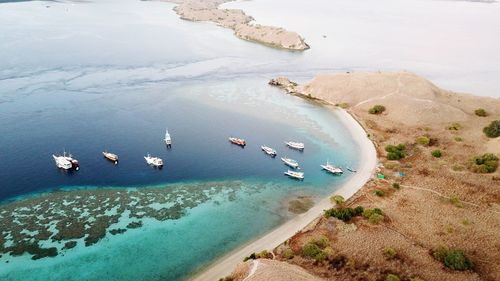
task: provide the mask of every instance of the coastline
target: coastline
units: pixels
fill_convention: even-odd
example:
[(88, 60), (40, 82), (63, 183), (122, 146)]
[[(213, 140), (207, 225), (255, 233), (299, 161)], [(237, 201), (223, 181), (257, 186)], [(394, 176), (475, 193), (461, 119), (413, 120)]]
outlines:
[(368, 180), (372, 177), (378, 162), (376, 150), (373, 142), (367, 138), (367, 133), (355, 117), (344, 109), (338, 108), (333, 111), (338, 117), (360, 147), (360, 161), (361, 165), (356, 174), (333, 193), (321, 200), (305, 213), (300, 214), (261, 237), (238, 248), (216, 260), (215, 262), (201, 269), (186, 279), (194, 281), (211, 280), (218, 280), (223, 277), (229, 275), (236, 266), (247, 256), (252, 253), (268, 249), (273, 249), (303, 229), (317, 218), (322, 215), (323, 211), (331, 207), (330, 196), (335, 195), (341, 195), (347, 200), (363, 187)]

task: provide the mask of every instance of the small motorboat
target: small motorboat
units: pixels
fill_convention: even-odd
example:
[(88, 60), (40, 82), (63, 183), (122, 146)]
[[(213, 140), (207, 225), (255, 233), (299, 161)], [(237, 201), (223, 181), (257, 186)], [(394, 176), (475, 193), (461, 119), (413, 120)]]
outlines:
[(57, 155), (52, 155), (57, 167), (66, 170), (74, 169), (75, 170), (79, 170), (79, 164), (78, 160), (74, 159), (71, 154), (67, 154), (64, 151), (63, 155), (55, 156)]
[(264, 145), (265, 146), (261, 146), (261, 149), (267, 154), (273, 157), (275, 157), (277, 154), (275, 150), (271, 148)]
[(156, 167), (162, 167), (163, 165), (163, 160), (161, 158), (157, 157), (150, 156), (149, 152), (148, 155), (143, 158), (145, 159), (147, 164)]
[(327, 171), (335, 175), (338, 175), (343, 173), (343, 170), (339, 167), (337, 167), (331, 164), (327, 161), (328, 162), (324, 165), (321, 165), (322, 168)]
[(299, 180), (303, 180), (304, 178), (304, 173), (302, 172), (298, 172), (289, 170), (284, 173), (284, 174), (290, 177), (291, 178), (297, 179)]
[(103, 154), (103, 156), (107, 159), (113, 162), (115, 163), (113, 164), (118, 164), (118, 155), (105, 151), (101, 153)]
[(290, 158), (284, 157), (280, 159), (287, 165), (295, 169), (297, 169), (299, 167), (299, 163), (295, 160), (294, 160)]
[(347, 170), (353, 173), (356, 173), (358, 171), (350, 167), (347, 167)]
[(171, 147), (172, 143), (171, 137), (168, 131), (168, 129), (166, 129), (166, 131), (164, 141), (167, 147)]
[(243, 139), (233, 137), (229, 137), (229, 141), (232, 143), (240, 146), (243, 147), (246, 145), (246, 141)]
[(284, 143), (286, 144), (286, 145), (291, 148), (299, 150), (304, 150), (304, 146), (305, 147), (303, 143), (297, 142), (289, 141)]

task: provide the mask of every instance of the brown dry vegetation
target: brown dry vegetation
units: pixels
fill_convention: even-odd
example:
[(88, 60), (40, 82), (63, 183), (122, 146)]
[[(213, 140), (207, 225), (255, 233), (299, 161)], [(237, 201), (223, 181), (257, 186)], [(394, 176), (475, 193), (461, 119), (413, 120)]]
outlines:
[[(378, 225), (371, 224), (363, 217), (352, 218), (350, 228), (335, 218), (322, 218), (306, 229), (290, 238), (285, 245), (276, 249), (277, 258), (302, 267), (314, 274), (328, 280), (384, 280), (388, 274), (394, 274), (405, 280), (418, 277), (424, 280), (500, 280), (500, 169), (491, 174), (474, 174), (467, 169), (467, 161), (474, 155), (490, 152), (500, 156), (500, 138), (489, 139), (483, 135), (482, 128), (494, 120), (500, 119), (500, 100), (453, 93), (439, 89), (428, 81), (410, 73), (361, 73), (320, 76), (307, 85), (294, 87), (291, 91), (325, 100), (333, 104), (347, 103), (352, 105), (348, 110), (365, 128), (376, 145), (381, 164), (379, 170), (387, 178), (370, 180), (355, 196), (344, 204), (349, 207), (381, 208), (386, 218)], [(475, 265), (472, 271), (452, 271), (431, 256), (432, 250), (441, 245), (462, 249)], [(334, 253), (324, 261), (318, 262), (301, 254), (302, 247), (312, 238), (319, 235), (327, 237)], [(387, 161), (384, 147), (388, 144), (406, 143), (407, 156), (399, 161)], [(368, 109), (377, 103), (386, 106), (386, 111), (378, 115), (369, 114)], [(432, 142), (428, 145), (415, 144), (416, 137), (427, 135)], [(293, 258), (287, 259), (281, 254), (283, 247), (290, 247), (294, 253)], [(382, 252), (388, 247), (395, 249), (397, 254), (391, 260)], [(485, 108), (489, 115), (485, 117), (475, 116), (475, 108)], [(434, 158), (430, 152), (436, 149), (443, 151), (442, 158)], [(460, 123), (458, 131), (448, 129), (453, 122)], [(375, 190), (382, 190), (386, 194), (381, 197), (374, 195)], [(392, 187), (394, 181), (402, 185), (399, 190)], [(399, 176), (399, 172), (404, 172), (405, 176)]]

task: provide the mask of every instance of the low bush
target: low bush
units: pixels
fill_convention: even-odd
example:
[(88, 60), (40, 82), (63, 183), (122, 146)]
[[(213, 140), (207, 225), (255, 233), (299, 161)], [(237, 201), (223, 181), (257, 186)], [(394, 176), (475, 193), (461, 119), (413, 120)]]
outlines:
[(400, 188), (400, 184), (398, 183), (393, 183), (392, 186), (393, 188), (399, 190)]
[(335, 195), (331, 197), (330, 196), (330, 201), (335, 204), (340, 205), (342, 205), (345, 201), (344, 197), (340, 195)]
[(451, 124), (449, 124), (451, 125), (446, 128), (449, 130), (457, 131), (459, 130), (463, 127), (462, 126), (460, 123), (455, 122)]
[(430, 138), (426, 136), (419, 136), (421, 137), (417, 137), (416, 142), (416, 143), (424, 146), (428, 146), (430, 143)]
[(487, 137), (491, 138), (495, 138), (499, 136), (500, 136), (500, 120), (493, 120), (488, 126), (483, 128), (483, 131)]
[(434, 150), (431, 152), (431, 154), (432, 156), (436, 158), (440, 158), (442, 155), (442, 151), (438, 149)]
[(464, 206), (463, 205), (460, 199), (457, 195), (452, 195), (450, 198), (450, 203), (451, 203), (455, 206), (460, 208)]
[(403, 144), (399, 144), (396, 146), (392, 145), (388, 145), (385, 147), (385, 151), (388, 152), (387, 155), (387, 159), (392, 160), (399, 160), (405, 157), (406, 155), (406, 146)]
[(335, 104), (339, 107), (345, 109), (349, 107), (349, 104), (344, 102), (343, 103)]
[(334, 217), (343, 221), (348, 221), (353, 217), (358, 216), (362, 214), (364, 210), (364, 208), (360, 206), (359, 206), (355, 208), (341, 208), (343, 207), (337, 208), (332, 208), (325, 211), (325, 217)]
[(294, 253), (292, 249), (289, 247), (285, 247), (287, 248), (283, 249), (281, 255), (286, 259), (292, 259), (294, 257)]
[(319, 236), (312, 239), (302, 247), (302, 254), (307, 257), (313, 258), (317, 261), (322, 261), (328, 258), (330, 252), (334, 252), (329, 250), (327, 246), (328, 246), (329, 242), (327, 238), (323, 236)]
[(382, 105), (375, 105), (367, 111), (371, 114), (379, 114), (385, 111), (387, 109)]
[(382, 210), (378, 208), (374, 208), (372, 209), (365, 209), (362, 214), (363, 216), (363, 217), (367, 218), (370, 223), (375, 224), (379, 224), (384, 218), (384, 216)]
[(385, 192), (381, 190), (376, 190), (375, 193), (376, 196), (383, 197), (385, 194)]
[(469, 168), (472, 172), (479, 173), (491, 173), (495, 172), (498, 166), (498, 162), (499, 160), (497, 156), (491, 153), (485, 153), (485, 154), (478, 156), (473, 157), (469, 160), (468, 164)]
[(458, 249), (450, 249), (446, 247), (442, 246), (435, 249), (432, 254), (435, 259), (443, 263), (447, 267), (451, 269), (460, 271), (472, 269), (474, 265), (472, 261), (468, 258), (462, 250)]
[(475, 115), (482, 117), (486, 117), (488, 115), (486, 111), (486, 110), (483, 109), (483, 108), (479, 108), (474, 111), (475, 113)]
[(395, 249), (391, 247), (385, 247), (383, 250), (383, 252), (384, 256), (388, 259), (392, 259), (396, 257), (397, 253)]
[(462, 142), (463, 140), (463, 138), (458, 136), (457, 136), (453, 139), (458, 142)]
[(397, 275), (393, 274), (388, 274), (385, 279), (385, 281), (400, 281), (400, 279)]

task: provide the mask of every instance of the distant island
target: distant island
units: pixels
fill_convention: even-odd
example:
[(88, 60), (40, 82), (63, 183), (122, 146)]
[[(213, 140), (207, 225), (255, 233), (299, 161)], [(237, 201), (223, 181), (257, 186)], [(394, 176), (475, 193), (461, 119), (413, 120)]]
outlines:
[[(226, 280), (284, 280), (293, 275), (295, 280), (311, 280), (311, 274), (319, 279), (336, 280), (500, 280), (500, 272), (498, 264), (498, 226), (500, 222), (498, 203), (500, 182), (498, 167), (500, 148), (500, 99), (455, 93), (441, 89), (430, 82), (409, 72), (360, 72), (320, 75), (302, 86), (283, 77), (271, 80), (270, 84), (285, 89), (287, 93), (324, 103), (336, 105), (341, 111), (346, 110), (361, 124), (377, 148), (379, 164), (371, 179), (353, 196), (332, 195), (330, 206), (308, 225), (275, 248), (272, 242), (268, 248), (245, 247), (256, 251), (247, 253), (244, 263), (239, 264)], [(279, 231), (281, 227), (256, 241), (261, 241)]]
[(242, 10), (236, 9), (222, 9), (218, 6), (235, 0), (163, 0), (166, 2), (170, 2), (178, 4), (173, 10), (183, 19), (193, 21), (208, 21), (213, 22), (221, 26), (234, 30), (234, 34), (238, 37), (245, 40), (251, 41), (278, 48), (299, 51), (310, 49), (301, 36), (295, 32), (286, 30), (279, 27), (259, 25), (253, 23), (253, 18), (245, 14)]

